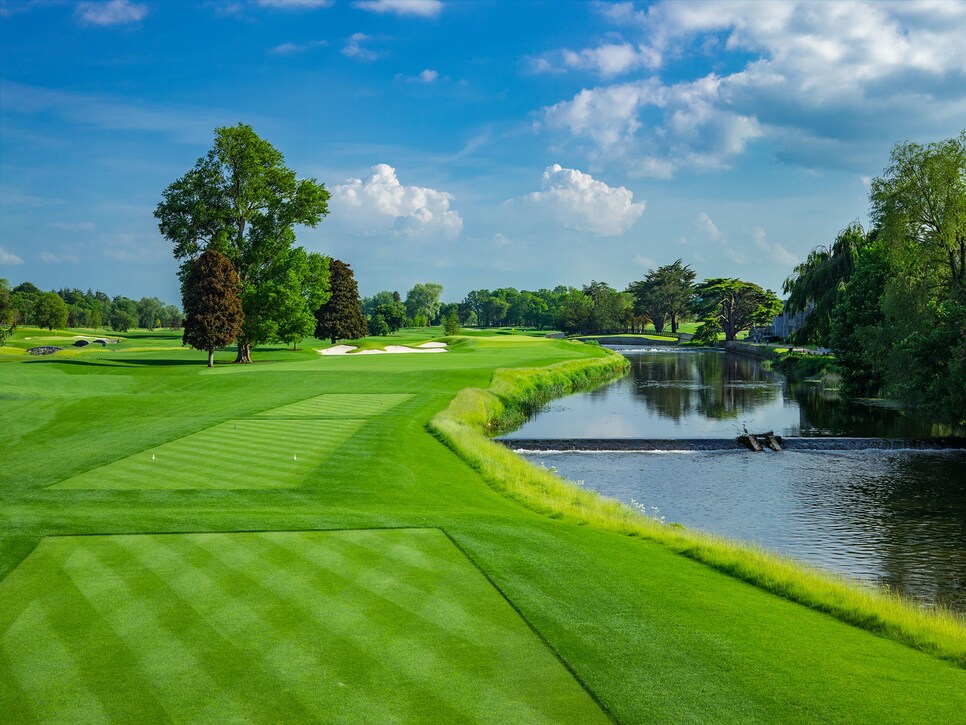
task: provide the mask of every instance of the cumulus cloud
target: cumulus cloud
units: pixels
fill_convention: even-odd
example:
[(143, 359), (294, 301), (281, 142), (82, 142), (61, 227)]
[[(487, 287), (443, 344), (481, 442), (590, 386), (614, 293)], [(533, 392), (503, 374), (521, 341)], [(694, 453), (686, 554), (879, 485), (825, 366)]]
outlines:
[(360, 9), (381, 14), (390, 13), (398, 15), (408, 15), (426, 17), (434, 17), (440, 14), (443, 8), (442, 0), (358, 0), (352, 4)]
[(95, 227), (94, 222), (64, 222), (54, 221), (47, 224), (54, 228), (66, 231), (78, 232), (79, 231), (92, 231)]
[(459, 213), (450, 207), (454, 199), (449, 193), (430, 188), (401, 185), (394, 168), (386, 164), (372, 166), (372, 174), (365, 179), (349, 179), (343, 184), (336, 186), (333, 195), (333, 211), (358, 232), (369, 235), (390, 232), (396, 235), (416, 238), (439, 237), (454, 239), (460, 235), (463, 221)]
[(531, 193), (521, 198), (522, 202), (531, 206), (564, 227), (580, 231), (590, 232), (598, 236), (616, 236), (624, 233), (638, 220), (645, 210), (645, 202), (633, 202), (633, 192), (623, 187), (612, 187), (579, 170), (564, 168), (555, 163), (544, 171), (540, 191)]
[(97, 26), (121, 25), (139, 22), (148, 14), (148, 7), (143, 4), (133, 3), (128, 0), (109, 0), (105, 2), (80, 2), (76, 9), (76, 16), (82, 24)]
[(23, 259), (15, 254), (0, 246), (0, 263), (7, 265), (16, 265), (23, 264)]
[(790, 2), (761, 3), (744, 0), (726, 3), (697, 0), (693, 2), (657, 2), (643, 9), (630, 3), (599, 4), (600, 12), (619, 28), (618, 40), (577, 51), (564, 50), (541, 58), (537, 70), (593, 69), (605, 77), (640, 69), (654, 71), (688, 56), (702, 56), (709, 43), (739, 63), (737, 71), (665, 82), (655, 75), (636, 81), (585, 89), (570, 99), (543, 109), (540, 120), (547, 129), (561, 130), (593, 152), (625, 158), (630, 169), (646, 175), (669, 176), (684, 166), (727, 167), (756, 138), (767, 137), (782, 159), (804, 166), (867, 169), (896, 138), (956, 133), (966, 112), (966, 3)]
[(660, 63), (660, 55), (645, 46), (638, 46), (625, 42), (619, 43), (604, 43), (596, 47), (583, 49), (576, 51), (568, 49), (550, 53), (531, 59), (531, 67), (536, 72), (562, 72), (566, 70), (580, 70), (594, 72), (605, 78), (616, 76), (640, 68), (655, 69)]

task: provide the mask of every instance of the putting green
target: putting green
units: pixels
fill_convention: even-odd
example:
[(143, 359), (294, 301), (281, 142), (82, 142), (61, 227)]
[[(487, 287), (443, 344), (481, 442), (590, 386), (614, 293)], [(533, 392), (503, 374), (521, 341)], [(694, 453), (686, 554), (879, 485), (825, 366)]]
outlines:
[(46, 539), (0, 585), (0, 710), (18, 722), (433, 722), (607, 722), (605, 715), (540, 639), (441, 531), (432, 529), (64, 537)]
[(359, 418), (380, 414), (405, 401), (414, 397), (412, 394), (325, 394), (258, 413), (258, 417), (316, 417), (339, 418)]
[(52, 489), (103, 489), (126, 490), (183, 489), (259, 489), (296, 487), (324, 460), (359, 429), (365, 421), (356, 419), (289, 419), (249, 418), (228, 421), (63, 480), (48, 487)]

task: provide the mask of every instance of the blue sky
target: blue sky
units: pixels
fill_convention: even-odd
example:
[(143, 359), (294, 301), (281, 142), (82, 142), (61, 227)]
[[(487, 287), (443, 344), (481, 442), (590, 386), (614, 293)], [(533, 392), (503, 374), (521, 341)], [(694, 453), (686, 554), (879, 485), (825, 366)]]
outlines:
[(883, 171), (894, 142), (946, 139), (966, 126), (966, 2), (872, 3), (717, 2), (629, 3), (469, 0), (112, 0), (0, 0), (0, 274), (15, 284), (28, 279), (43, 288), (94, 287), (115, 294), (179, 299), (175, 262), (151, 215), (163, 189), (210, 149), (214, 128), (243, 121), (280, 149), (299, 176), (315, 176), (332, 192), (329, 215), (317, 228), (298, 230), (299, 243), (351, 263), (364, 295), (430, 281), (444, 284), (444, 300), (459, 300), (470, 288), (512, 286), (531, 289), (602, 280), (621, 288), (654, 266), (682, 258), (702, 277), (736, 276), (778, 289), (796, 262), (854, 220), (866, 221), (868, 182)]

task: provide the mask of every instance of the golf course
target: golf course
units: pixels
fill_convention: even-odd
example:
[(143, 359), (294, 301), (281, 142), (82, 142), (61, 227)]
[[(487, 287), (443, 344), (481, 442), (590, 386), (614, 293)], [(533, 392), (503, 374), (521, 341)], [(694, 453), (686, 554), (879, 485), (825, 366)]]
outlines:
[[(510, 334), (443, 337), (440, 328), (404, 329), (390, 339), (394, 346), (446, 341), (446, 353), (430, 355), (319, 355), (328, 343), (308, 339), (297, 352), (282, 346), (256, 348), (251, 365), (232, 365), (233, 352), (219, 352), (210, 370), (200, 352), (183, 348), (177, 331), (119, 333), (117, 345), (70, 348), (78, 332), (21, 327), (0, 351), (0, 391), (4, 457), (0, 475), (0, 723), (191, 722), (501, 723), (686, 722), (964, 722), (966, 707), (963, 622), (949, 615), (923, 641), (866, 618), (856, 627), (834, 607), (804, 606), (802, 595), (702, 553), (686, 534), (642, 517), (569, 484), (528, 493), (527, 482), (551, 477), (503, 450), (467, 450), (440, 414), (476, 400), (468, 391), (487, 389), (518, 369), (595, 370), (599, 379), (620, 375), (620, 358), (596, 345)], [(24, 353), (39, 344), (67, 348), (43, 358)], [(596, 518), (578, 513), (595, 504), (612, 513)], [(668, 529), (668, 541), (648, 534), (648, 527)], [(490, 422), (492, 411), (476, 411), (479, 424)], [(388, 341), (371, 337), (361, 344), (370, 349)], [(616, 514), (634, 525), (608, 525)]]

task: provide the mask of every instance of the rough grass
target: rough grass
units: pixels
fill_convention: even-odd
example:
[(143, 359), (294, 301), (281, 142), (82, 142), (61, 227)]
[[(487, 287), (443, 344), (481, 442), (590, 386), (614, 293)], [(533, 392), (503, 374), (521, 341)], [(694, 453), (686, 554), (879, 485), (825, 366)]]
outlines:
[(541, 369), (497, 370), (489, 388), (461, 390), (449, 406), (433, 418), (428, 429), (468, 462), (495, 488), (541, 514), (661, 543), (672, 550), (793, 601), (831, 615), (843, 621), (896, 640), (966, 667), (966, 620), (944, 608), (928, 609), (895, 594), (872, 589), (757, 547), (699, 531), (662, 524), (617, 501), (582, 488), (519, 457), (483, 435), (515, 426), (532, 407), (549, 399), (606, 379), (623, 367), (612, 358), (592, 361), (568, 362)]

